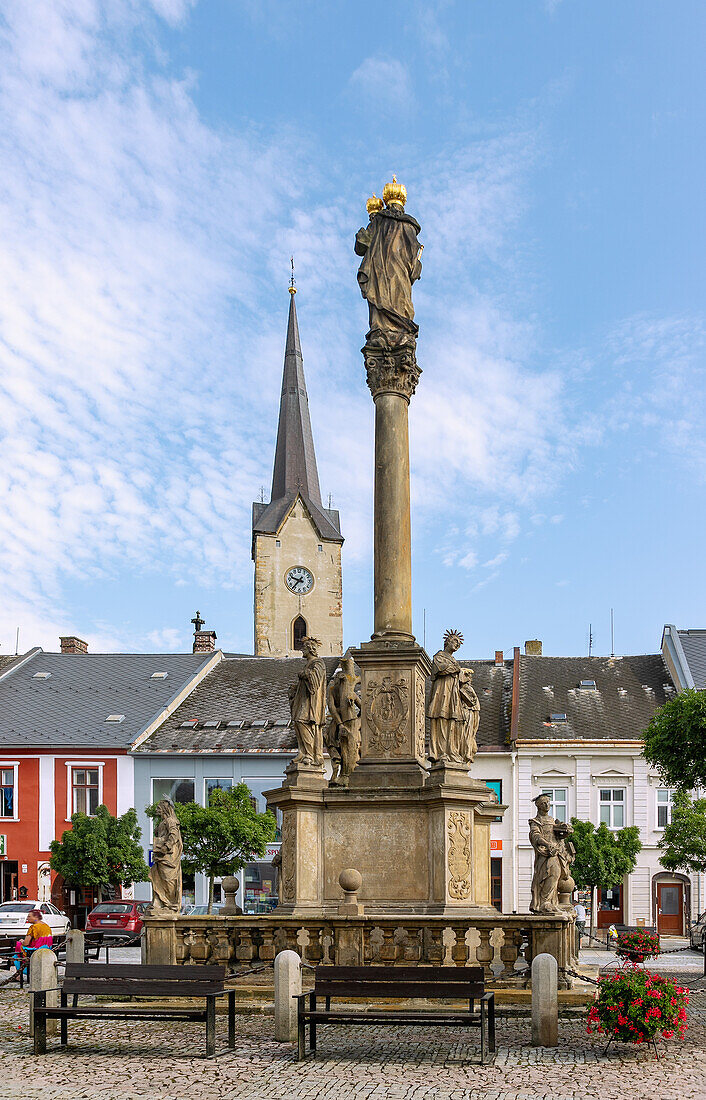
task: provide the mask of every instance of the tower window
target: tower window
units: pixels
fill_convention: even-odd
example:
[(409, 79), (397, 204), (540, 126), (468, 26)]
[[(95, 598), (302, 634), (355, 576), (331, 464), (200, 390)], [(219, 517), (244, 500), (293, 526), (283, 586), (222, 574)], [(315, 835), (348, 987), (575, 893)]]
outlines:
[(320, 544), (318, 546), (318, 552), (323, 552), (323, 546), (324, 545)]
[(307, 625), (305, 620), (302, 616), (298, 616), (294, 621), (292, 631), (293, 629), (293, 650), (302, 650), (302, 640), (307, 634)]
[(276, 542), (276, 547), (279, 548), (281, 547), (281, 540), (277, 539)]

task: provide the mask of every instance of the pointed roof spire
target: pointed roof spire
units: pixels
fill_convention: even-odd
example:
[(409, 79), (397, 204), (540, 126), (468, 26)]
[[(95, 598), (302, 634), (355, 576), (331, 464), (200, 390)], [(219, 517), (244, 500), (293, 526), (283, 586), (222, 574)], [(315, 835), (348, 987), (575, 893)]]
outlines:
[(305, 380), (295, 301), (296, 290), (292, 262), (292, 280), (290, 284), (290, 302), (278, 427), (271, 495), (271, 501), (279, 500), (293, 492), (300, 492), (321, 508), (321, 497)]

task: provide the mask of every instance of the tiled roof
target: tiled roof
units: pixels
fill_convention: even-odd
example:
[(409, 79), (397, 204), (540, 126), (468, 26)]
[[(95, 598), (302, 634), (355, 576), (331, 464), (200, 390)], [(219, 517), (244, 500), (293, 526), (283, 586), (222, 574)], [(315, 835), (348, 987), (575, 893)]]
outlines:
[[(617, 657), (554, 657), (520, 656), (518, 740), (546, 739), (569, 740), (639, 740), (655, 710), (674, 695), (674, 686), (661, 654)], [(581, 682), (595, 681), (596, 687), (580, 686)]]
[[(186, 683), (212, 658), (214, 654), (71, 654), (45, 653), (41, 649), (0, 680), (0, 745), (18, 747), (66, 746), (108, 748), (127, 748), (139, 734), (183, 688)], [(153, 672), (168, 672), (167, 678), (151, 679)], [(120, 721), (106, 722), (109, 715), (124, 716)]]
[(678, 634), (689, 669), (696, 689), (701, 690), (706, 689), (706, 630), (683, 630), (679, 629)]
[[(140, 745), (136, 752), (225, 752), (290, 752), (296, 750), (296, 738), (290, 722), (288, 690), (303, 665), (303, 658), (230, 657), (223, 660), (212, 670), (154, 734)], [(339, 657), (324, 658), (329, 679), (338, 666)], [(182, 723), (195, 721), (195, 725), (186, 726)], [(206, 726), (211, 721), (218, 726)]]
[[(155, 752), (212, 753), (291, 752), (296, 750), (296, 738), (290, 723), (288, 689), (302, 666), (302, 658), (227, 657), (211, 671), (162, 726), (135, 751), (144, 753)], [(511, 662), (497, 668), (491, 661), (460, 662), (475, 669), (474, 685), (481, 703), (481, 720), (478, 735), (478, 747), (498, 750), (505, 748), (509, 723), (509, 691), (511, 684)], [(338, 666), (339, 658), (324, 658), (329, 679)]]

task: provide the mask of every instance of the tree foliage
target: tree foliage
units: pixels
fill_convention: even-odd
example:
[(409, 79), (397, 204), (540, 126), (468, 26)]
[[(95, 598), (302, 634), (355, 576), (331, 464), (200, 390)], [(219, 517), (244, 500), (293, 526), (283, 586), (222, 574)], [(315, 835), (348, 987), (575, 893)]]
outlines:
[(692, 801), (690, 795), (683, 791), (679, 791), (675, 794), (672, 808), (671, 821), (666, 827), (659, 845), (663, 853), (660, 857), (660, 861), (664, 867), (671, 871), (681, 871), (706, 872), (706, 798), (700, 798)]
[(655, 712), (644, 734), (645, 743), (644, 754), (649, 762), (660, 769), (668, 785), (688, 789), (706, 785), (706, 692), (692, 689), (681, 692)]
[[(182, 864), (187, 874), (202, 873), (209, 878), (208, 912), (212, 912), (213, 878), (234, 874), (253, 858), (264, 855), (267, 843), (275, 837), (276, 819), (270, 811), (260, 814), (253, 804), (251, 793), (244, 782), (227, 789), (216, 789), (211, 792), (210, 804), (205, 807), (193, 802), (175, 803), (175, 811), (180, 825), (184, 849)], [(156, 804), (147, 809), (148, 816), (155, 818)]]
[(63, 833), (61, 840), (53, 840), (50, 845), (52, 869), (60, 873), (68, 884), (96, 887), (100, 895), (105, 887), (128, 885), (133, 882), (146, 881), (149, 873), (139, 841), (141, 834), (135, 810), (131, 809), (119, 817), (113, 817), (105, 805), (99, 805), (93, 817), (77, 812), (71, 816), (72, 828)]
[(638, 827), (632, 826), (613, 832), (602, 822), (597, 828), (590, 822), (572, 818), (573, 834), (570, 838), (576, 850), (576, 859), (572, 866), (572, 875), (578, 887), (616, 887), (621, 884), (625, 875), (633, 872), (637, 855), (642, 848)]

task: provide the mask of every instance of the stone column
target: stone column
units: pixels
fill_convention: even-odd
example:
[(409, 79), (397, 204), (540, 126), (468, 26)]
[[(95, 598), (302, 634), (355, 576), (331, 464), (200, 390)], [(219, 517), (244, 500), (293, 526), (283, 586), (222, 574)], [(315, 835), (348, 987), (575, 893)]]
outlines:
[(392, 351), (367, 346), (363, 348), (368, 384), (375, 403), (374, 578), (374, 637), (396, 638), (401, 642), (412, 642), (411, 559), (410, 483), (408, 421), (408, 405), (421, 373), (412, 347)]
[(291, 950), (284, 950), (277, 954), (274, 964), (275, 1033), (276, 1042), (295, 1042), (297, 1038), (297, 1002), (294, 998), (302, 992), (301, 960), (298, 954)]

